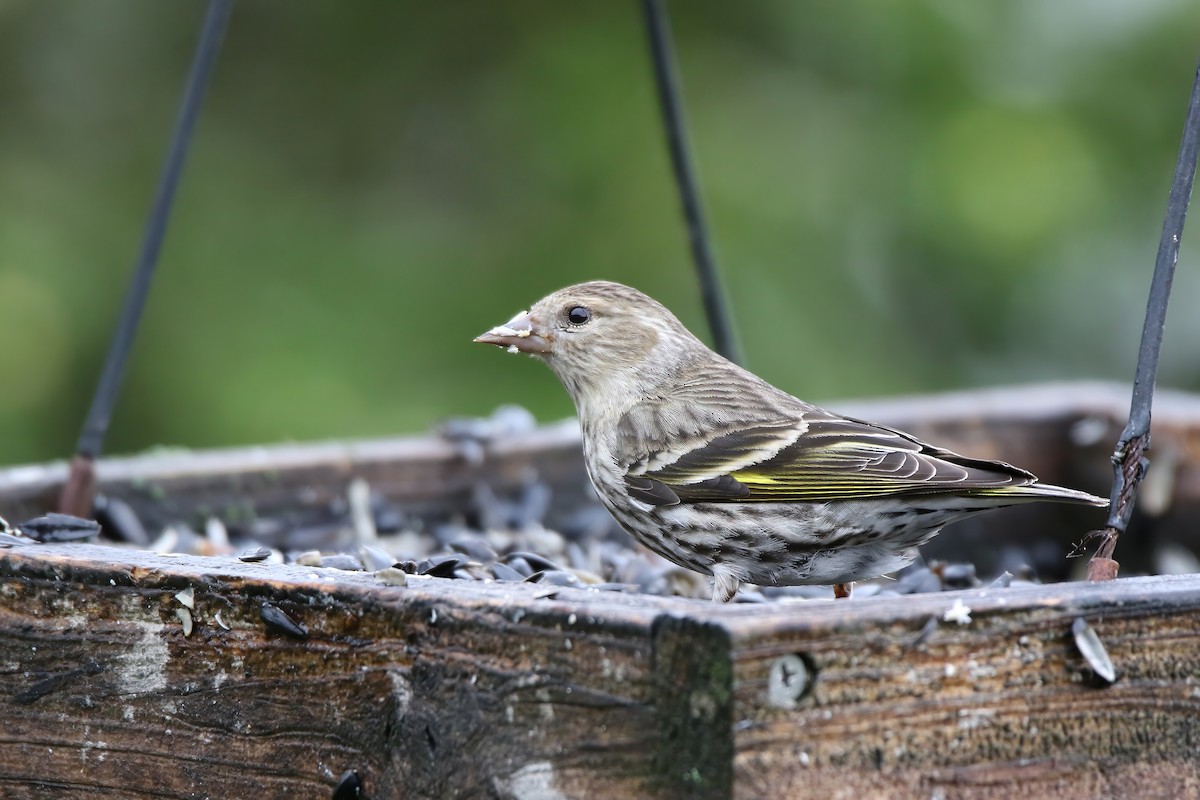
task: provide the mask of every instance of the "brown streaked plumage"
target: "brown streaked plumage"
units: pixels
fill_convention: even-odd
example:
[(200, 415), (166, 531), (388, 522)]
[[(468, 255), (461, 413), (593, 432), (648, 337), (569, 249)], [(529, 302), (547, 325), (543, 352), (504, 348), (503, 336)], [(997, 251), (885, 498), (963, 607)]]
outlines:
[(758, 584), (842, 584), (896, 570), (912, 559), (911, 549), (929, 540), (947, 523), (997, 507), (1040, 500), (1107, 506), (1106, 500), (1083, 492), (1041, 483), (1029, 472), (1002, 462), (969, 458), (925, 443), (901, 431), (838, 415), (793, 397), (711, 351), (658, 302), (632, 288), (612, 282), (596, 281), (563, 288), (475, 340), (527, 353), (547, 363), (573, 398), (580, 419), (588, 472), (604, 505), (637, 540), (676, 564), (714, 576), (714, 600), (731, 600), (742, 580)]

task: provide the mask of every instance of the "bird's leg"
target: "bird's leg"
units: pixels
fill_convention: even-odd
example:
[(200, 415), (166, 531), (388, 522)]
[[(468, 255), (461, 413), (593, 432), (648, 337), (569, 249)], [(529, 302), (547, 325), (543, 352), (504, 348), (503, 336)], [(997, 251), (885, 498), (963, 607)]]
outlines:
[(852, 592), (853, 582), (849, 582), (847, 583), (837, 583), (833, 585), (833, 588), (835, 599), (842, 599), (849, 598)]
[(740, 579), (723, 565), (717, 565), (713, 570), (713, 587), (712, 602), (717, 603), (729, 602), (736, 594), (740, 585)]

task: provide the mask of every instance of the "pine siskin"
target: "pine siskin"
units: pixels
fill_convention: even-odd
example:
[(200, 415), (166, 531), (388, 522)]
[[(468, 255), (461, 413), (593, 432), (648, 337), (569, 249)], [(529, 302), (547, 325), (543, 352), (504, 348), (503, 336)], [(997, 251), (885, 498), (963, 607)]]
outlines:
[(603, 504), (638, 541), (672, 562), (714, 577), (713, 601), (729, 601), (743, 582), (778, 585), (848, 583), (898, 570), (914, 558), (913, 549), (935, 536), (943, 525), (996, 507), (1041, 500), (1107, 506), (1107, 500), (1080, 491), (1039, 483), (1031, 473), (1002, 462), (968, 458), (922, 442), (898, 430), (840, 416), (793, 397), (711, 351), (658, 302), (636, 290), (617, 283), (598, 281), (566, 287), (474, 340), (539, 357), (558, 376), (574, 401), (582, 428), (587, 471)]

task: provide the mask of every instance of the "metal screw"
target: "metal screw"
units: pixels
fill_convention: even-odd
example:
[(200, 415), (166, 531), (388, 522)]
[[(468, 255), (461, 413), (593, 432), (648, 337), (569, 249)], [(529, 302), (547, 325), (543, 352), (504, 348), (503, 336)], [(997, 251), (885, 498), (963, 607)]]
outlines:
[(769, 674), (768, 687), (768, 704), (781, 709), (794, 709), (801, 698), (810, 686), (810, 669), (802, 656), (795, 654), (788, 654), (779, 658), (773, 663)]

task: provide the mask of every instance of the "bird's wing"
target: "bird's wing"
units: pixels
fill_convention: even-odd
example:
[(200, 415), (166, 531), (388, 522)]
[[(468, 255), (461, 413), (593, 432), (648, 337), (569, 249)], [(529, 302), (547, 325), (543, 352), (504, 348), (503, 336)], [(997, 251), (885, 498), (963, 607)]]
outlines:
[(1032, 474), (1002, 462), (971, 459), (924, 443), (900, 431), (844, 417), (807, 405), (799, 413), (772, 420), (759, 420), (716, 428), (725, 432), (697, 443), (695, 437), (658, 442), (641, 437), (639, 450), (636, 431), (646, 426), (633, 411), (618, 425), (618, 442), (626, 456), (626, 485), (633, 497), (654, 505), (694, 502), (748, 501), (763, 502), (816, 502), (904, 494), (964, 492), (983, 495), (1007, 487), (1030, 485), (1037, 480)]

